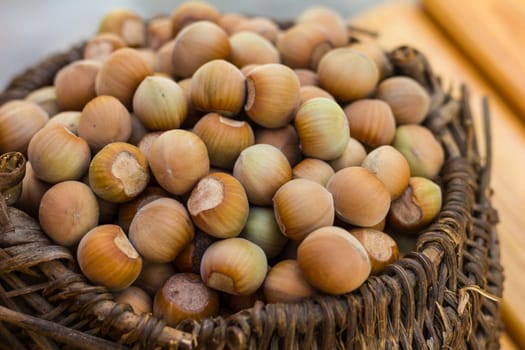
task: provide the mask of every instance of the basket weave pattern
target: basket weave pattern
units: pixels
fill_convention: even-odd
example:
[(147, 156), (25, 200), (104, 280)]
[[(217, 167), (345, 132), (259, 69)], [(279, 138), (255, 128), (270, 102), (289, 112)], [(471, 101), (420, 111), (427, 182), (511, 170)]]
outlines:
[[(441, 139), (446, 151), (446, 162), (440, 175), (444, 194), (442, 210), (437, 220), (420, 235), (416, 250), (390, 266), (380, 276), (372, 276), (355, 292), (341, 296), (320, 296), (295, 304), (264, 304), (259, 302), (253, 307), (226, 318), (219, 317), (198, 322), (187, 320), (174, 329), (151, 315), (140, 316), (134, 315), (129, 306), (114, 303), (112, 295), (103, 287), (90, 285), (80, 273), (70, 250), (50, 242), (33, 219), (0, 199), (0, 337), (6, 344), (0, 344), (0, 349), (63, 348), (112, 349), (132, 347), (148, 349), (163, 348), (338, 349), (498, 349), (501, 327), (498, 298), (502, 295), (503, 274), (500, 262), (498, 237), (495, 229), (497, 213), (490, 204), (490, 130), (487, 105), (483, 121), (485, 132), (483, 144), (489, 145), (481, 158), (468, 101), (468, 91), (464, 88), (461, 98), (455, 99), (444, 92), (424, 57), (413, 48), (403, 47), (388, 53), (396, 74), (408, 75), (419, 81), (432, 94), (434, 104), (426, 125)], [(19, 98), (40, 87), (51, 84), (57, 71), (66, 64), (81, 58), (82, 47), (78, 46), (66, 53), (53, 56), (15, 78), (0, 97), (0, 104)], [(23, 172), (25, 160), (5, 158), (0, 164), (0, 190), (4, 193), (7, 188), (4, 179)]]

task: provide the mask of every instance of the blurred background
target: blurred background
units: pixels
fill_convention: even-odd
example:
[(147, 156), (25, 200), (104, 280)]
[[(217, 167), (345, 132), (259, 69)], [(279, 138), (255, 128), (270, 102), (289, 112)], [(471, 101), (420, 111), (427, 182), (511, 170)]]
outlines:
[[(49, 55), (57, 52), (64, 51), (95, 33), (99, 22), (103, 15), (112, 9), (122, 7), (130, 9), (136, 12), (144, 18), (150, 18), (159, 14), (169, 14), (183, 0), (119, 0), (107, 1), (77, 0), (73, 1), (63, 0), (42, 1), (38, 0), (0, 0), (0, 90), (4, 89), (12, 77)], [(335, 10), (346, 18), (367, 10), (389, 0), (246, 0), (242, 1), (208, 0), (222, 12), (235, 12), (258, 15), (267, 16), (277, 19), (288, 19), (296, 17), (301, 11), (315, 4), (322, 4)]]

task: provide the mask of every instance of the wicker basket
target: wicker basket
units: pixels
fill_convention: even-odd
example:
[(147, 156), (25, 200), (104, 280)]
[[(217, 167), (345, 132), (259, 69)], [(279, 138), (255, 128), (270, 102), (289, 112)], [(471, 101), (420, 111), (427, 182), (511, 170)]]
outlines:
[[(0, 349), (46, 349), (69, 348), (94, 349), (153, 348), (261, 349), (498, 349), (502, 325), (499, 315), (499, 299), (502, 294), (503, 273), (500, 263), (498, 238), (495, 228), (497, 214), (490, 204), (490, 173), (491, 161), (488, 105), (484, 103), (483, 136), (484, 153), (479, 150), (466, 88), (460, 98), (454, 98), (444, 91), (422, 54), (412, 47), (402, 47), (388, 53), (395, 74), (412, 76), (432, 94), (433, 108), (425, 124), (441, 139), (446, 151), (446, 162), (440, 177), (444, 191), (443, 208), (437, 220), (420, 235), (416, 249), (389, 267), (380, 276), (372, 276), (355, 292), (340, 296), (320, 296), (295, 304), (260, 304), (228, 317), (219, 317), (198, 322), (186, 320), (175, 330), (151, 315), (138, 316), (133, 313), (128, 305), (116, 304), (105, 288), (89, 284), (76, 266), (72, 252), (49, 241), (34, 220), (26, 214), (9, 206), (16, 197), (16, 185), (23, 178), (25, 161), (19, 154), (5, 154), (0, 162), (0, 189), (6, 198), (0, 201)], [(78, 46), (66, 53), (52, 56), (14, 79), (0, 98), (0, 104), (13, 99), (22, 98), (35, 89), (52, 83), (54, 75), (63, 66), (81, 57), (82, 47)]]

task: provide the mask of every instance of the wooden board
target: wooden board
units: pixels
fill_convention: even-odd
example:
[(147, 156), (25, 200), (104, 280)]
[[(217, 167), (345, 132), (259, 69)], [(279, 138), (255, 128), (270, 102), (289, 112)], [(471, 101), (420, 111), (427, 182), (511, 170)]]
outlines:
[(525, 181), (522, 180), (525, 169), (525, 124), (512, 111), (472, 64), (424, 12), (421, 6), (407, 1), (389, 2), (349, 21), (353, 24), (380, 32), (379, 41), (385, 49), (392, 49), (400, 45), (409, 44), (416, 47), (426, 54), (436, 73), (443, 77), (445, 84), (456, 84), (465, 83), (471, 88), (472, 106), (475, 114), (479, 117), (481, 113), (481, 97), (486, 94), (490, 99), (492, 115), (493, 154), (492, 187), (494, 191), (493, 203), (499, 213), (500, 221), (498, 228), (502, 252), (502, 262), (504, 266), (506, 279), (504, 286), (503, 316), (508, 332), (518, 347), (525, 348), (525, 300), (522, 296), (525, 289), (525, 279), (522, 275), (525, 270), (525, 255), (521, 250), (525, 245)]
[(433, 19), (463, 51), (470, 60), (494, 85), (502, 96), (521, 116), (525, 122), (525, 12), (525, 0), (491, 0), (469, 1), (443, 0), (423, 0), (425, 10)]
[(514, 343), (512, 339), (511, 340), (507, 334), (504, 334), (501, 338), (500, 344), (501, 346), (501, 350), (517, 350), (519, 349), (517, 345)]

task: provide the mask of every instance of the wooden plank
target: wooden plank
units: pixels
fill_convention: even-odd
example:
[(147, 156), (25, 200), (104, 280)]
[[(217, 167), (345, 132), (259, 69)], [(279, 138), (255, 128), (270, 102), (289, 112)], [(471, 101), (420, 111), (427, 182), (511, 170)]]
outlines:
[(443, 0), (423, 0), (425, 10), (463, 51), (473, 64), (477, 66), (495, 86), (506, 100), (516, 109), (525, 122), (525, 59), (525, 28), (523, 24), (525, 19), (525, 0), (491, 0), (469, 1)]
[(500, 340), (501, 350), (519, 350), (519, 349), (515, 343), (513, 341), (507, 334), (503, 334), (503, 335)]
[(525, 269), (525, 256), (521, 250), (525, 245), (525, 236), (522, 231), (525, 226), (525, 183), (522, 179), (525, 168), (523, 157), (525, 153), (525, 124), (511, 110), (499, 96), (494, 88), (489, 84), (445, 35), (424, 13), (419, 5), (406, 1), (398, 1), (389, 3), (351, 19), (351, 23), (380, 33), (378, 40), (385, 49), (392, 49), (405, 43), (416, 47), (426, 54), (435, 72), (441, 76), (446, 84), (455, 84), (466, 83), (471, 89), (473, 111), (479, 119), (481, 115), (480, 98), (486, 94), (490, 99), (492, 116), (493, 154), (492, 187), (494, 191), (493, 203), (499, 213), (500, 221), (498, 228), (502, 253), (502, 263), (505, 269), (506, 280), (504, 286), (503, 317), (510, 335), (520, 348), (525, 348), (525, 341), (523, 333), (525, 329), (525, 300), (522, 296), (525, 286), (525, 280), (522, 276)]

